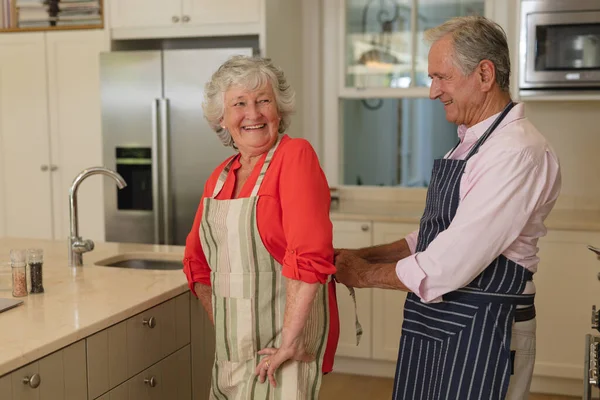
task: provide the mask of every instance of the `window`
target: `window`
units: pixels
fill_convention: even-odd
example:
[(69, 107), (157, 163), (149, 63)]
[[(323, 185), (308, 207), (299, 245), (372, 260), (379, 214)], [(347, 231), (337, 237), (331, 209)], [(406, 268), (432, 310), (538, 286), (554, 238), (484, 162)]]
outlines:
[[(428, 187), (434, 159), (441, 157), (457, 143), (456, 126), (447, 122), (441, 102), (429, 100), (429, 81), (427, 69), (429, 46), (423, 39), (424, 31), (438, 25), (455, 16), (484, 14), (486, 0), (337, 0), (333, 6), (325, 6), (325, 48), (339, 48), (336, 54), (325, 54), (325, 131), (338, 133), (325, 136), (325, 171), (331, 184), (381, 186)], [(337, 81), (327, 80), (331, 76), (339, 77)], [(336, 94), (327, 97), (330, 90)]]

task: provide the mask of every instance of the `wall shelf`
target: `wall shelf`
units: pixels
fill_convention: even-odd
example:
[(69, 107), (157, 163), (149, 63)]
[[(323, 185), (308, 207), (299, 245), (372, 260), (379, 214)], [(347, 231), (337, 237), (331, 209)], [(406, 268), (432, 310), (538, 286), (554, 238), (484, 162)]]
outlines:
[(103, 29), (103, 24), (95, 24), (93, 25), (84, 25), (62, 26), (50, 26), (42, 27), (12, 28), (4, 28), (0, 29), (0, 33), (8, 33), (31, 32), (56, 31), (77, 30)]
[[(10, 27), (3, 28), (0, 21), (0, 33), (44, 32), (49, 31), (89, 30), (96, 29), (104, 29), (104, 0), (88, 0), (89, 2), (96, 1), (98, 9), (97, 18), (86, 20), (89, 15), (85, 11), (78, 20), (79, 24), (67, 25), (33, 26), (25, 27), (13, 26), (19, 24), (19, 8), (16, 3), (16, 0), (10, 1)], [(43, 3), (46, 13), (51, 13), (47, 7), (51, 7), (47, 3)], [(57, 11), (53, 10), (51, 14), (52, 18), (56, 18)], [(71, 21), (72, 18), (65, 17), (64, 21)], [(56, 21), (58, 22), (64, 20), (59, 17)], [(7, 0), (0, 0), (1, 3)], [(55, 0), (54, 3), (56, 3), (60, 0)], [(78, 3), (69, 3), (73, 5)], [(72, 17), (77, 15), (70, 15)], [(69, 10), (67, 7), (65, 10)]]

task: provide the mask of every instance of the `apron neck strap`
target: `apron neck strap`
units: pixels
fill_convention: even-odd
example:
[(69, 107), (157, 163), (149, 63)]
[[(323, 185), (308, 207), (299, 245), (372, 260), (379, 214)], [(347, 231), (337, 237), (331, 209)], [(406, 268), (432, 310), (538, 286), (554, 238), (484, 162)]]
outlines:
[(219, 193), (223, 187), (226, 180), (229, 172), (233, 163), (237, 156), (238, 155), (235, 155), (231, 157), (231, 158), (224, 168), (221, 172), (218, 179), (217, 183), (213, 191), (211, 198), (215, 198)]
[(506, 116), (515, 105), (511, 100), (503, 110), (500, 115), (496, 118), (492, 124), (485, 132), (475, 144), (466, 157), (465, 161), (471, 158), (475, 154), (477, 153), (479, 149), (488, 138), (499, 125)]
[[(263, 165), (256, 183), (253, 189), (251, 196), (256, 196), (261, 184), (267, 169), (276, 150), (281, 140), (281, 135), (279, 135), (277, 140), (275, 144), (269, 151), (267, 155)], [(226, 181), (229, 172), (233, 163), (237, 156), (238, 155), (234, 155), (229, 161), (221, 172), (218, 179), (217, 183), (213, 191), (211, 198), (215, 198), (219, 193), (222, 189)]]
[(275, 152), (278, 147), (281, 140), (281, 135), (279, 135), (277, 140), (275, 144), (269, 151), (262, 167), (258, 178), (255, 184), (252, 192), (251, 197), (257, 196), (258, 192), (263, 180), (265, 174), (269, 166), (273, 156)]

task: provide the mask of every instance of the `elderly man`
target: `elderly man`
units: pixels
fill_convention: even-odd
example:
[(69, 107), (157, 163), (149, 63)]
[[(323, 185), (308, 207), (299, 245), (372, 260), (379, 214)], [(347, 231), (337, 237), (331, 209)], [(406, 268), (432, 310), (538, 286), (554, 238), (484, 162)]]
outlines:
[(425, 36), (432, 44), (429, 54), (430, 98), (443, 102), (447, 120), (458, 125), (459, 143), (442, 159), (435, 161), (425, 207), (419, 230), (394, 243), (357, 250), (336, 250), (337, 279), (346, 285), (359, 288), (373, 287), (408, 291), (394, 386), (394, 399), (527, 399), (535, 356), (535, 320), (533, 275), (538, 265), (536, 241), (546, 233), (544, 221), (554, 205), (560, 191), (560, 171), (558, 159), (548, 143), (524, 115), (524, 105), (512, 103), (509, 92), (510, 60), (505, 33), (496, 23), (482, 17), (460, 17), (426, 32)]

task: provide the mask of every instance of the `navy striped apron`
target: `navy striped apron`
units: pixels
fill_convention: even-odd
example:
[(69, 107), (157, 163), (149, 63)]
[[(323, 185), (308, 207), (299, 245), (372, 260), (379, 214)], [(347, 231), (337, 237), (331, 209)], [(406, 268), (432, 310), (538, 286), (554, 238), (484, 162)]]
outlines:
[[(484, 271), (465, 287), (445, 295), (442, 302), (425, 304), (413, 293), (408, 294), (404, 309), (404, 319), (394, 385), (393, 399), (446, 399), (450, 400), (485, 399), (504, 399), (508, 388), (511, 371), (510, 339), (517, 305), (533, 305), (534, 295), (523, 295), (526, 282), (532, 279), (532, 272), (500, 255)], [(479, 149), (513, 106), (512, 101), (476, 143), (464, 160), (441, 159), (435, 160), (424, 213), (421, 219), (416, 252), (423, 252), (438, 234), (448, 228), (459, 206), (459, 196), (460, 182), (467, 162)]]

